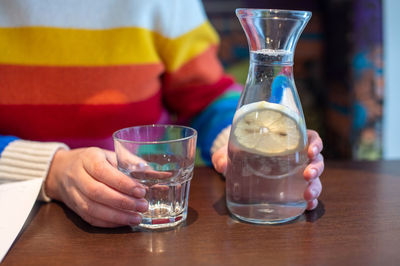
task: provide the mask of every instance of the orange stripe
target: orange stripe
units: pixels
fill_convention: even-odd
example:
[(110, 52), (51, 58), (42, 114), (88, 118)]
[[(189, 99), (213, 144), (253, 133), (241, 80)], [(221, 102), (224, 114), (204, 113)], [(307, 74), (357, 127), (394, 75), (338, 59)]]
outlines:
[(165, 78), (167, 91), (172, 90), (178, 87), (189, 86), (204, 85), (211, 84), (215, 83), (220, 80), (223, 74), (223, 68), (218, 60), (217, 53), (218, 46), (211, 46), (211, 47), (175, 71), (167, 73)]
[(30, 66), (0, 65), (0, 104), (109, 104), (119, 104), (135, 102), (143, 100), (153, 95), (160, 90), (160, 85), (159, 76), (163, 70), (162, 65), (158, 64), (142, 65), (111, 66), (103, 67), (72, 67)]

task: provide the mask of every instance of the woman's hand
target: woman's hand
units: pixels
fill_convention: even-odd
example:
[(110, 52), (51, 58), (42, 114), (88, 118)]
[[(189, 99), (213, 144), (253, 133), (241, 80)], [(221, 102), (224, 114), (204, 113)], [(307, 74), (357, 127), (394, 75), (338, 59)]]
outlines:
[(83, 149), (65, 150), (58, 150), (54, 157), (45, 184), (45, 190), (48, 196), (54, 199), (62, 201), (86, 221), (92, 225), (102, 227), (115, 227), (127, 225), (136, 225), (140, 223), (142, 218), (138, 212), (145, 212), (148, 208), (148, 203), (144, 198), (146, 192), (144, 187), (119, 171), (117, 169), (116, 157), (114, 152), (109, 151), (98, 148), (81, 148)]
[(307, 202), (307, 210), (311, 210), (317, 207), (318, 203), (318, 198), (321, 193), (322, 189), (322, 185), (319, 178), (322, 173), (324, 169), (324, 160), (321, 152), (323, 148), (323, 144), (321, 139), (319, 135), (316, 131), (312, 130), (307, 131), (309, 145), (308, 150), (308, 155), (310, 162), (303, 173), (304, 177), (309, 183), (304, 193), (304, 197)]
[[(311, 210), (317, 207), (318, 203), (318, 198), (322, 190), (322, 186), (319, 178), (322, 173), (324, 169), (324, 162), (323, 157), (321, 153), (323, 146), (322, 141), (320, 137), (316, 131), (312, 130), (307, 130), (309, 146), (308, 149), (308, 155), (310, 162), (303, 173), (305, 180), (309, 182), (307, 187), (304, 193), (304, 197), (307, 202), (307, 209)], [(227, 146), (224, 146), (215, 152), (212, 157), (212, 161), (213, 165), (217, 172), (224, 174), (226, 170), (228, 157), (227, 156)]]

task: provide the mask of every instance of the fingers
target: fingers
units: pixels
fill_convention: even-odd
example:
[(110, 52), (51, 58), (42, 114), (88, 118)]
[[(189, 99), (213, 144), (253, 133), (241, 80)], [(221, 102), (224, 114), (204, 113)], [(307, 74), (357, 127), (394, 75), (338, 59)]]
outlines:
[(323, 148), (323, 144), (321, 139), (319, 135), (316, 131), (312, 130), (307, 130), (308, 140), (309, 144), (308, 151), (308, 156), (311, 161), (309, 165), (305, 169), (303, 174), (306, 181), (309, 181), (309, 184), (307, 188), (304, 193), (304, 197), (307, 202), (307, 210), (312, 210), (316, 208), (318, 204), (318, 198), (322, 190), (322, 187), (319, 176), (321, 175), (324, 169), (324, 160), (321, 152)]
[(216, 171), (223, 174), (224, 173), (225, 173), (227, 165), (227, 146), (224, 146), (217, 150), (212, 156), (212, 162), (214, 167)]
[(303, 174), (306, 181), (310, 181), (320, 176), (322, 173), (324, 169), (324, 162), (322, 154), (318, 154), (310, 163), (305, 169)]
[(309, 144), (308, 151), (308, 157), (311, 159), (315, 158), (321, 152), (323, 148), (323, 144), (321, 139), (319, 135), (316, 131), (312, 130), (307, 130), (308, 140)]
[(319, 176), (321, 175), (324, 169), (324, 160), (321, 152), (323, 148), (323, 144), (321, 139), (316, 131), (312, 130), (307, 130), (309, 143), (308, 156), (311, 161), (309, 165), (306, 168), (303, 174), (306, 181), (309, 181), (309, 185), (304, 193), (304, 197), (307, 202), (307, 210), (312, 210), (316, 208), (318, 204), (318, 198), (322, 190), (322, 187)]
[(94, 179), (87, 174), (88, 173), (83, 172), (80, 177), (75, 180), (78, 190), (88, 198), (96, 202), (113, 208), (122, 210), (131, 211), (145, 212), (148, 208), (148, 202), (144, 199), (140, 199), (121, 193)]
[(317, 199), (321, 193), (322, 189), (322, 186), (319, 177), (317, 177), (310, 182), (304, 193), (304, 198), (307, 202), (307, 210), (311, 210), (315, 208), (318, 204), (318, 200)]
[(315, 209), (318, 205), (318, 201), (319, 200), (315, 199), (314, 200), (307, 202), (307, 206), (306, 208), (307, 210), (311, 210)]
[(146, 192), (144, 187), (119, 171), (113, 166), (115, 162), (115, 153), (97, 148), (80, 149), (72, 150), (62, 154), (64, 156), (59, 161), (59, 168), (63, 170), (55, 172), (55, 179), (57, 182), (60, 199), (85, 220), (92, 225), (103, 227), (115, 227), (123, 225), (136, 225), (140, 223), (142, 215), (138, 212), (145, 212), (148, 208), (148, 204), (144, 197)]
[(105, 154), (101, 149), (95, 148), (88, 148), (83, 156), (83, 167), (89, 175), (94, 178), (100, 182), (105, 184), (125, 194), (139, 198), (143, 198), (145, 194), (145, 190), (143, 186), (125, 175), (110, 164)]
[(81, 216), (85, 221), (94, 226), (105, 227), (117, 227), (125, 225), (129, 225), (134, 226), (139, 224), (142, 219), (141, 215), (135, 212), (128, 212), (111, 208), (107, 206), (101, 204), (90, 199), (84, 195), (77, 192), (74, 194), (75, 204), (70, 204), (73, 206), (68, 206), (71, 208)]

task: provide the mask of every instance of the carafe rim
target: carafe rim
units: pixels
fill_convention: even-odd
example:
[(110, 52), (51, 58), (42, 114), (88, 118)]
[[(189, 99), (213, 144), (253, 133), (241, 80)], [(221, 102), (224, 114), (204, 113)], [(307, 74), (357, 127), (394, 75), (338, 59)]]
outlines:
[(298, 10), (276, 9), (271, 9), (249, 8), (237, 8), (235, 11), (236, 15), (240, 18), (250, 17), (257, 18), (274, 19), (293, 20), (306, 20), (310, 18), (312, 14), (312, 11)]

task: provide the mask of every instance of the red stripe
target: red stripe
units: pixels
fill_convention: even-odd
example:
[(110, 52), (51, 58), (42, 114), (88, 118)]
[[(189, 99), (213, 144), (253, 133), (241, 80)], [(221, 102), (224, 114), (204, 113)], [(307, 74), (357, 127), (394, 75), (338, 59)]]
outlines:
[(157, 93), (156, 95), (145, 101), (127, 104), (113, 105), (0, 105), (0, 134), (8, 134), (31, 140), (56, 140), (68, 138), (100, 138), (109, 137), (114, 131), (118, 129), (135, 125), (156, 123), (160, 117), (163, 111), (161, 100), (161, 93)]

